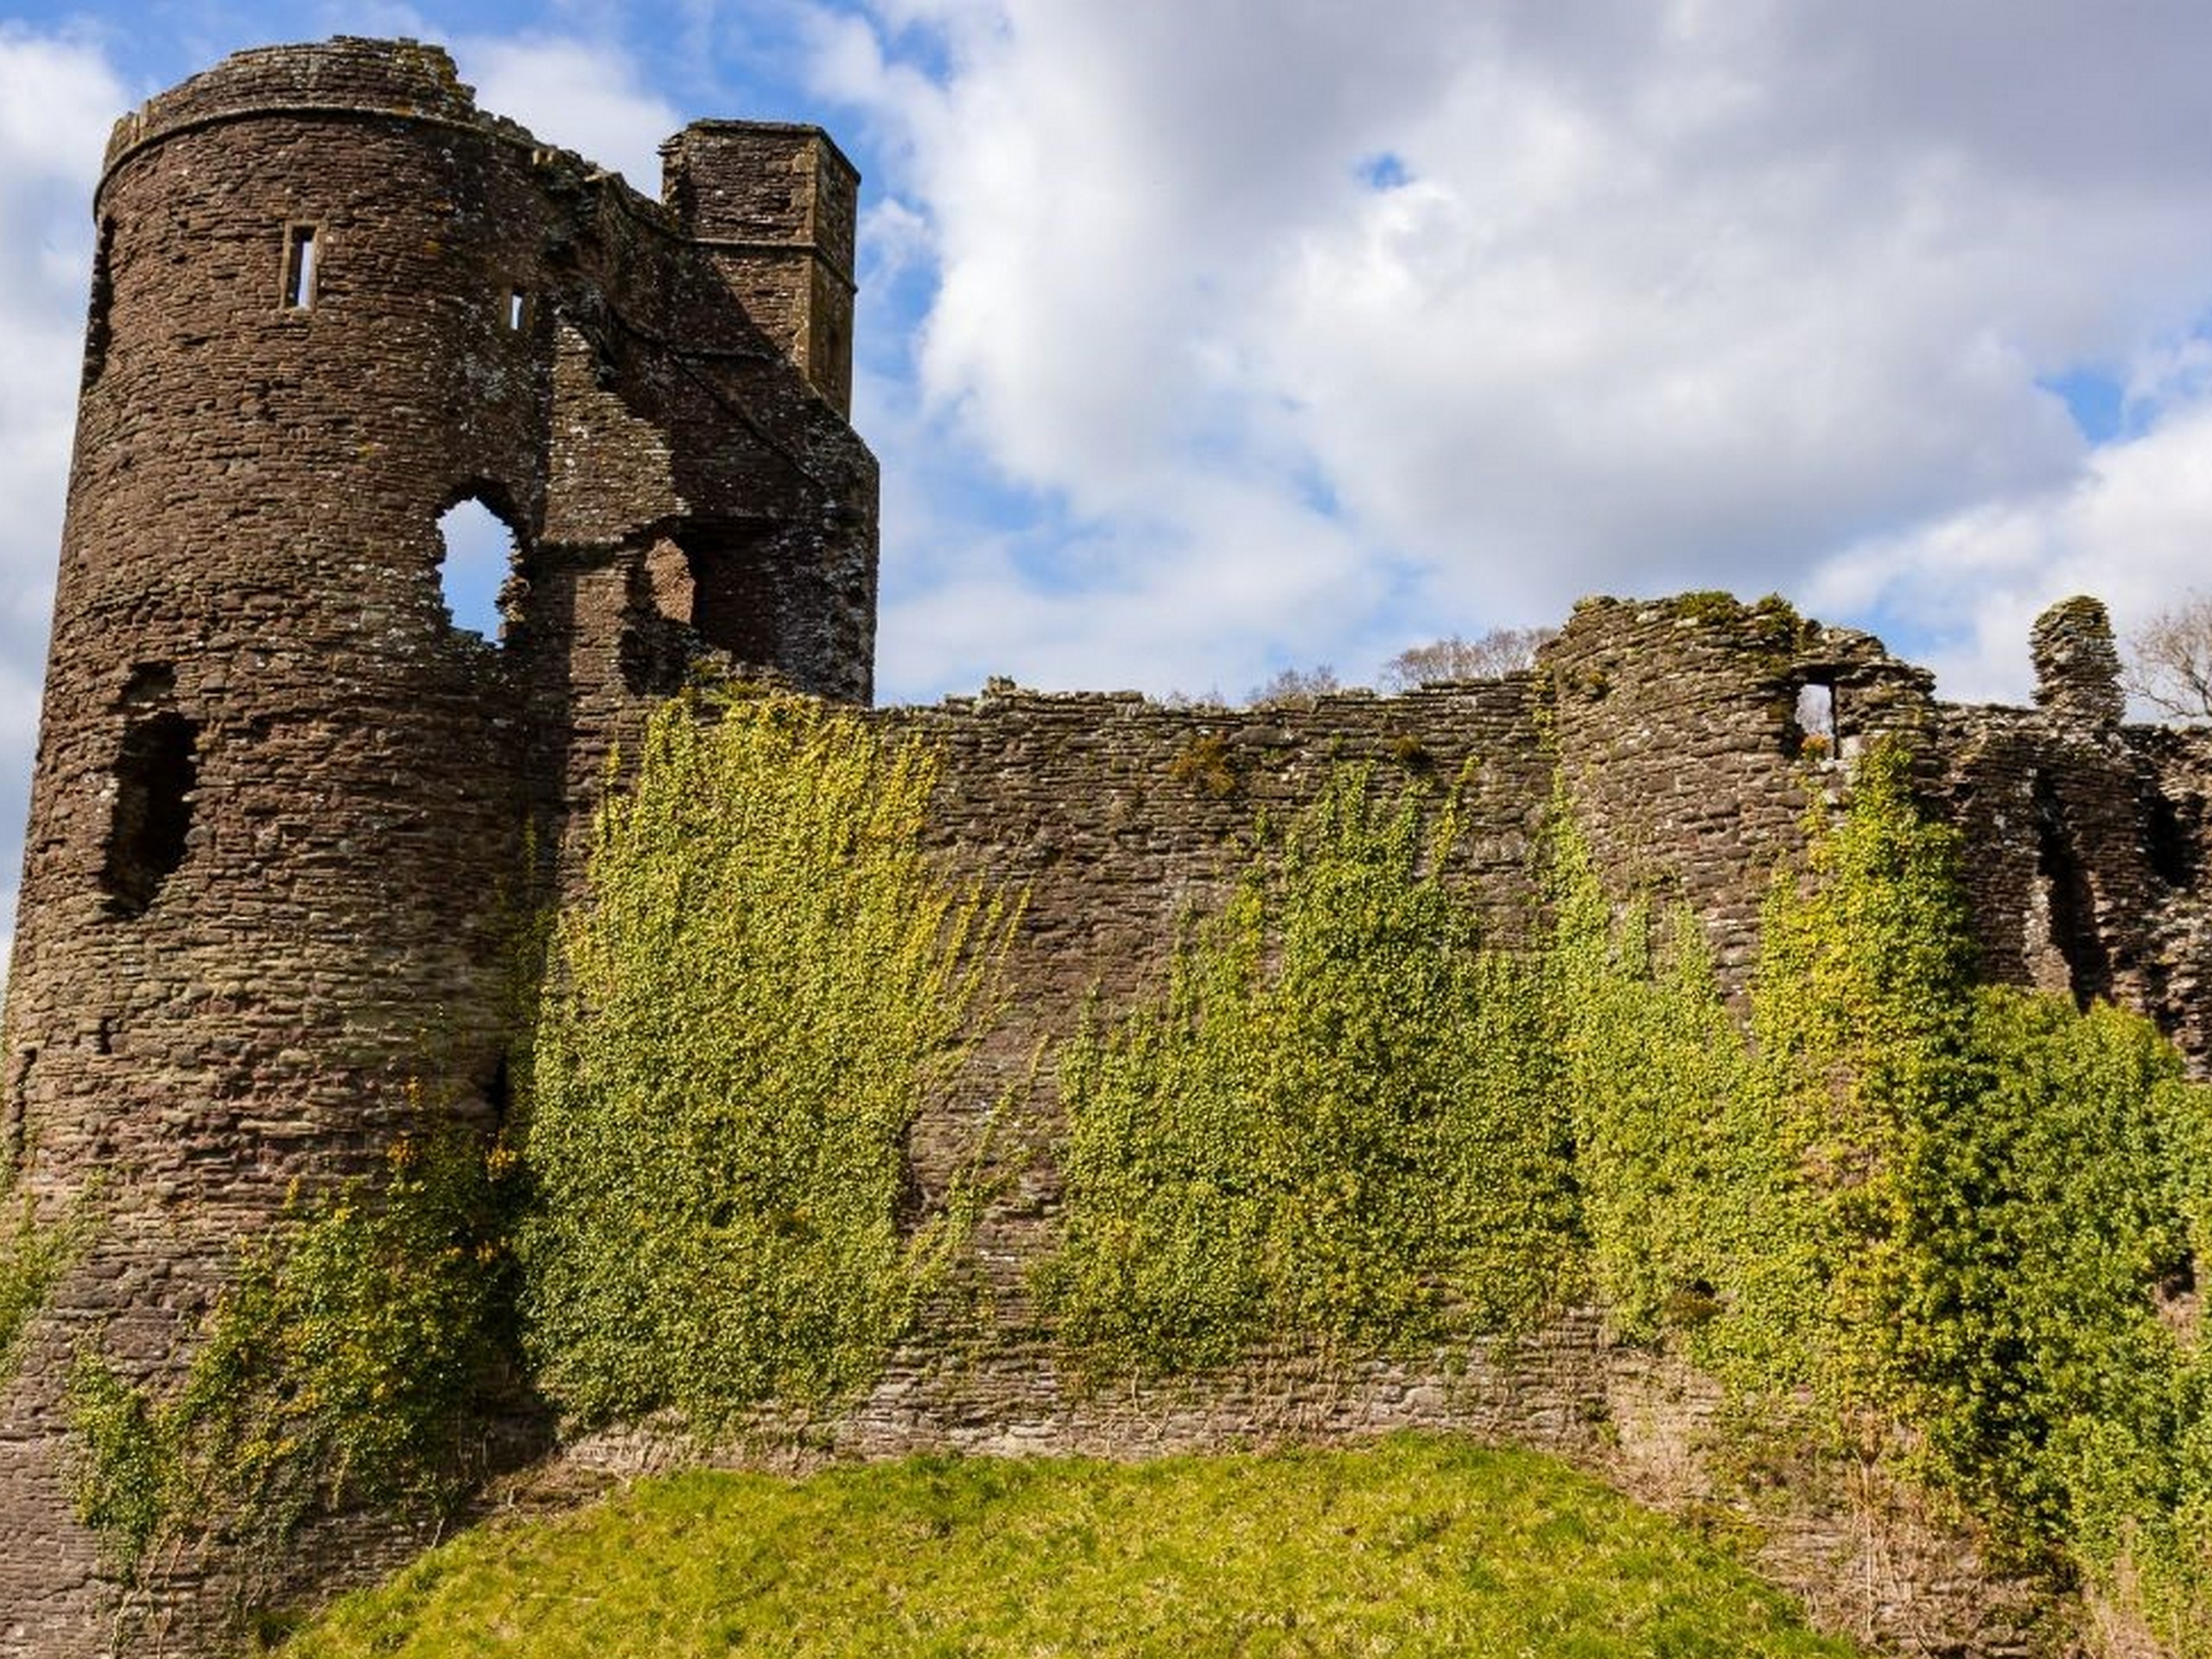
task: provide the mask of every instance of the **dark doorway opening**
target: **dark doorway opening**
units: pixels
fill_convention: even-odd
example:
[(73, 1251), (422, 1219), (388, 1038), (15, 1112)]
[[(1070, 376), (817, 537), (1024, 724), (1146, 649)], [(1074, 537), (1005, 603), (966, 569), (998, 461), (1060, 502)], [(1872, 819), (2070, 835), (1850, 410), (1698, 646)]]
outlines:
[(2094, 893), (2075, 846), (2058, 785), (2048, 774), (2037, 772), (2031, 784), (2037, 831), (2037, 866), (2048, 907), (2050, 943), (2066, 966), (2071, 992), (2078, 1005), (2085, 1008), (2096, 999), (2111, 995), (2112, 966), (2099, 929)]

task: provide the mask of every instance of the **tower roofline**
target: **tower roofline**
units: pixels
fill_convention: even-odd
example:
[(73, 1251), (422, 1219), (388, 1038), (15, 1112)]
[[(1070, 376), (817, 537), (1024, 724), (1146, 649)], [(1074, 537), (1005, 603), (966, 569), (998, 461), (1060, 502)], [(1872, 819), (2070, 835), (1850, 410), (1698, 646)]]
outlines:
[(712, 117), (691, 121), (683, 130), (664, 140), (658, 149), (664, 156), (678, 147), (686, 135), (693, 132), (769, 135), (817, 140), (857, 183), (865, 175), (825, 129), (815, 124)]
[(181, 135), (237, 121), (290, 118), (400, 121), (466, 133), (529, 153), (537, 165), (571, 175), (580, 182), (613, 181), (645, 219), (663, 224), (658, 200), (580, 153), (541, 139), (521, 123), (480, 108), (445, 47), (414, 40), (339, 35), (318, 41), (243, 49), (119, 118), (111, 130), (93, 201), (96, 213), (115, 174), (143, 153)]

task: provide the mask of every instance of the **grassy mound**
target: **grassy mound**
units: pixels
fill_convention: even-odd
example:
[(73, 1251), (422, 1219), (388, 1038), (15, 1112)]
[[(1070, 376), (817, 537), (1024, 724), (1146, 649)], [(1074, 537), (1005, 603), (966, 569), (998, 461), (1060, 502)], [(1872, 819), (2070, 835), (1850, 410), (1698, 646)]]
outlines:
[(552, 1521), (491, 1526), (454, 1540), (380, 1588), (347, 1599), (283, 1649), (292, 1659), (523, 1654), (537, 1658), (724, 1655), (1430, 1654), (1620, 1656), (1850, 1656), (1853, 1645), (1812, 1635), (1783, 1598), (1693, 1534), (1551, 1459), (1427, 1437), (1397, 1437), (1362, 1450), (1182, 1459), (1147, 1464), (929, 1459), (830, 1471), (804, 1481), (708, 1472), (640, 1484), (604, 1503)]

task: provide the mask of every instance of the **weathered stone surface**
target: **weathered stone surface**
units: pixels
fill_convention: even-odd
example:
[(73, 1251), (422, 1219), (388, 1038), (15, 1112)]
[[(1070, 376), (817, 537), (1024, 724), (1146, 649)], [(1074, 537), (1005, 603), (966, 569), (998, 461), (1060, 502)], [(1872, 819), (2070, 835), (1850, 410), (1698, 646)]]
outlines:
[(2116, 726), (2125, 718), (2126, 697), (2121, 683), (2121, 664), (2105, 605), (2091, 596), (2077, 595), (2051, 605), (2037, 620), (2031, 631), (2031, 653), (2037, 680), (2035, 699), (2038, 706), (2059, 719), (2086, 727)]
[[(490, 1118), (504, 1109), (500, 924), (512, 900), (577, 891), (579, 845), (610, 753), (700, 659), (768, 669), (804, 690), (866, 701), (875, 585), (874, 463), (847, 426), (854, 175), (813, 129), (702, 122), (668, 145), (665, 207), (476, 108), (436, 48), (346, 40), (242, 54), (120, 122), (98, 200), (100, 249), (6, 1029), (4, 1146), (48, 1212), (92, 1192), (102, 1230), (33, 1332), (29, 1364), (0, 1403), (0, 1656), (94, 1654), (108, 1643), (113, 1595), (60, 1491), (59, 1390), (73, 1346), (95, 1336), (139, 1376), (175, 1376), (236, 1237), (264, 1226), (288, 1190), (361, 1169), (406, 1121), (416, 1086)], [(949, 1181), (990, 1103), (1096, 998), (1110, 1008), (1157, 981), (1184, 911), (1217, 899), (1249, 853), (1255, 817), (1292, 813), (1344, 761), (1462, 790), (1466, 830), (1448, 866), (1503, 942), (1532, 926), (1535, 833), (1560, 784), (1608, 876), (1687, 899), (1740, 991), (1767, 883), (1872, 740), (1907, 742), (1931, 798), (1964, 830), (1973, 920), (1992, 976), (2145, 1009), (2208, 1068), (2212, 738), (2120, 724), (2102, 616), (2071, 601), (2038, 626), (2036, 710), (1950, 706), (1870, 636), (1708, 594), (1584, 603), (1531, 672), (1411, 692), (1239, 712), (1012, 688), (873, 716), (944, 751), (931, 836), (950, 865), (1029, 895), (1012, 963), (1012, 1007), (972, 1090), (931, 1109), (912, 1149), (925, 1192)], [(931, 1325), (868, 1396), (826, 1422), (761, 1425), (769, 1444), (867, 1456), (922, 1447), (1140, 1452), (1426, 1424), (1524, 1440), (1592, 1461), (1665, 1503), (1707, 1502), (1714, 1391), (1668, 1360), (1613, 1343), (1586, 1310), (1522, 1341), (1385, 1365), (1287, 1354), (1215, 1381), (1136, 1391), (1071, 1388), (1033, 1328), (1025, 1288), (1058, 1203), (1049, 1066), (1021, 1160), (978, 1236), (992, 1322)], [(2021, 1597), (1868, 1471), (1798, 1471), (1765, 1514), (1770, 1564), (1833, 1618), (1913, 1652), (2020, 1651)], [(438, 513), (474, 495), (507, 518), (520, 550), (499, 646), (454, 630), (438, 594)], [(405, 1529), (362, 1518), (321, 1532), (300, 1555), (303, 1584), (373, 1570), (412, 1546)], [(167, 1651), (210, 1647), (220, 1573), (168, 1588)], [(645, 1429), (576, 1447), (580, 1462), (631, 1468), (676, 1453)]]
[[(289, 1187), (357, 1170), (407, 1120), (411, 1084), (488, 1115), (499, 1109), (501, 900), (526, 899), (525, 825), (548, 847), (601, 783), (607, 747), (702, 652), (771, 667), (803, 689), (860, 700), (869, 693), (875, 575), (874, 462), (841, 416), (850, 297), (814, 270), (850, 269), (852, 169), (813, 130), (713, 123), (671, 141), (668, 207), (476, 107), (439, 48), (345, 39), (240, 54), (118, 122), (97, 198), (99, 259), (10, 997), (5, 1128), (32, 1194), (49, 1211), (96, 1188), (99, 1240), (62, 1287), (0, 1419), (0, 1653), (68, 1656), (105, 1642), (105, 1592), (56, 1482), (57, 1394), (72, 1347), (95, 1336), (136, 1372), (173, 1376), (235, 1238), (264, 1224)], [(518, 544), (500, 646), (454, 628), (441, 599), (439, 514), (473, 496), (505, 518)], [(782, 215), (747, 232), (760, 246), (704, 245), (684, 220), (759, 174)], [(762, 319), (734, 280), (762, 261), (806, 278)], [(188, 1651), (202, 1621), (188, 1577), (177, 1586), (168, 1649)], [(788, 356), (793, 337), (807, 340), (810, 382)], [(821, 290), (840, 308), (818, 325), (807, 308)]]

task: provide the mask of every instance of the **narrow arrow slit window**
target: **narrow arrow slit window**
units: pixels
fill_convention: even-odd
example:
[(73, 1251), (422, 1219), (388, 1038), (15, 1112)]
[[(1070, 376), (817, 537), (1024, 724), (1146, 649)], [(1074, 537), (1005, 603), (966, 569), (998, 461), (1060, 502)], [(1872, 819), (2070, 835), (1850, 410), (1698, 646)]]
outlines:
[(318, 254), (316, 226), (294, 223), (286, 226), (283, 273), (283, 303), (286, 309), (302, 310), (312, 308), (315, 295)]

